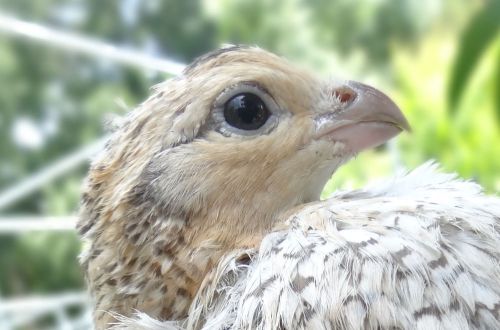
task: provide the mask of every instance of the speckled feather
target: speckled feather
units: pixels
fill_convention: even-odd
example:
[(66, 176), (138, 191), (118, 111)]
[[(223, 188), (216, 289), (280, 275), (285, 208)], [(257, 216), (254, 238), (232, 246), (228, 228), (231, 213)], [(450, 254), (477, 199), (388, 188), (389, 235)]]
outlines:
[[(306, 205), (291, 216), (280, 228), (264, 237), (258, 250), (236, 251), (222, 259), (194, 300), (187, 319), (174, 325), (181, 328), (196, 329), (494, 329), (500, 328), (500, 199), (483, 195), (478, 185), (456, 179), (454, 175), (438, 174), (435, 165), (429, 163), (408, 174), (362, 190), (337, 193), (327, 200)], [(144, 315), (142, 329), (168, 329), (175, 324), (167, 323), (148, 324)], [(120, 326), (135, 328), (137, 320), (130, 319)]]

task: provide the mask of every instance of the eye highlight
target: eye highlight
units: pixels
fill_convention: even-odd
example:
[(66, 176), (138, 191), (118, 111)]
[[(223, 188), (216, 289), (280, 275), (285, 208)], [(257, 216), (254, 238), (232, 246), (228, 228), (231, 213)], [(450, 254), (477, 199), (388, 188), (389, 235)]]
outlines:
[(240, 93), (229, 99), (224, 105), (224, 118), (229, 125), (242, 130), (255, 130), (263, 126), (270, 116), (270, 111), (268, 110), (266, 105), (261, 98), (254, 94), (250, 93)]

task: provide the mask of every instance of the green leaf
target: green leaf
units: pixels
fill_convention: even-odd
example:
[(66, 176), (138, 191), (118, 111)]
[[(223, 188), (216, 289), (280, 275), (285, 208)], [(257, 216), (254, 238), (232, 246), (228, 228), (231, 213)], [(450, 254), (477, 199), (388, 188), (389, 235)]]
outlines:
[(450, 110), (454, 112), (461, 97), (465, 87), (471, 75), (483, 52), (484, 52), (500, 30), (500, 0), (490, 0), (485, 5), (471, 20), (461, 37), (459, 50), (452, 69), (451, 78), (448, 93), (448, 102), (450, 106)]
[(496, 55), (497, 59), (495, 71), (495, 76), (496, 74), (494, 81), (495, 87), (494, 87), (497, 92), (493, 93), (495, 98), (494, 102), (496, 113), (496, 118), (499, 125), (500, 127), (500, 92), (497, 91), (500, 91), (500, 46), (499, 46), (495, 55)]

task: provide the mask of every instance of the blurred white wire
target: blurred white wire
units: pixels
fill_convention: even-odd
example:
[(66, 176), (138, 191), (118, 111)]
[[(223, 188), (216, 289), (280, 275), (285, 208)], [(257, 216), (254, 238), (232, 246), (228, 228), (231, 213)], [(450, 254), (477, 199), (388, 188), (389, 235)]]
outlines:
[(9, 188), (0, 192), (0, 210), (4, 209), (50, 182), (63, 175), (89, 160), (91, 156), (98, 152), (103, 146), (108, 137), (104, 137), (89, 145), (85, 146), (81, 149), (74, 152), (47, 166), (43, 169)]
[(73, 231), (75, 228), (77, 218), (72, 216), (51, 217), (31, 216), (32, 217), (23, 216), (0, 217), (0, 234), (12, 234), (31, 231)]
[[(51, 315), (55, 317), (56, 329), (61, 330), (92, 329), (92, 320), (89, 303), (90, 300), (87, 294), (83, 292), (68, 292), (62, 294), (13, 298), (6, 300), (0, 300), (0, 330), (8, 329), (31, 328), (36, 325), (36, 321), (43, 317)], [(72, 316), (68, 315), (68, 307), (74, 307), (80, 310), (76, 316)]]
[(177, 75), (181, 74), (185, 66), (184, 64), (171, 60), (147, 55), (143, 53), (127, 49), (120, 48), (105, 42), (100, 41), (95, 39), (67, 32), (62, 32), (42, 25), (24, 21), (8, 15), (0, 13), (0, 31), (19, 36), (26, 37), (36, 40), (44, 44), (71, 51), (88, 54), (97, 57), (101, 59), (105, 58), (116, 62), (167, 73)]

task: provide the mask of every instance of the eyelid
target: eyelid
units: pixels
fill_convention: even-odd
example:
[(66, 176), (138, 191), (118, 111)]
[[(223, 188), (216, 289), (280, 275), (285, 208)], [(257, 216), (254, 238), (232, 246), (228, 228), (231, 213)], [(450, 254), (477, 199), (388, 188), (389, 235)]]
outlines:
[[(267, 89), (261, 85), (255, 82), (251, 81), (244, 81), (230, 86), (224, 89), (215, 100), (213, 108), (215, 108), (224, 104), (232, 97), (237, 94), (247, 92), (254, 92), (257, 96), (261, 97), (268, 107), (267, 101), (271, 101), (274, 108), (279, 109), (277, 103)], [(270, 109), (271, 112), (275, 109)]]

